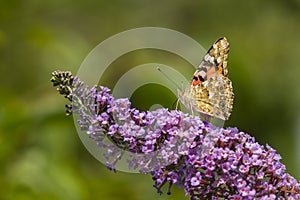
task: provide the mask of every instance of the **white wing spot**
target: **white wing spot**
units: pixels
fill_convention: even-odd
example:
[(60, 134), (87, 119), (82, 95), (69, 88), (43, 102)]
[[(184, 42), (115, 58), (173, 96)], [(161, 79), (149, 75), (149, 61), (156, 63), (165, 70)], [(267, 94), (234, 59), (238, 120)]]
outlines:
[(210, 58), (209, 54), (206, 54), (204, 58), (204, 60), (208, 61)]
[(199, 72), (199, 73), (201, 77), (205, 77), (206, 76), (206, 72), (202, 71)]

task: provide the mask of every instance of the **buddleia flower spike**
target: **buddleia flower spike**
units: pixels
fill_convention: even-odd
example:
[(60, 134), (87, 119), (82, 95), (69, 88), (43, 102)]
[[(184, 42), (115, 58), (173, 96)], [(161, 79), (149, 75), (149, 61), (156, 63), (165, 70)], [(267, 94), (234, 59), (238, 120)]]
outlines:
[[(161, 194), (166, 186), (167, 194), (171, 194), (172, 187), (184, 188), (185, 194), (189, 196), (189, 200), (212, 199), (255, 199), (259, 200), (274, 199), (300, 199), (300, 184), (296, 179), (286, 172), (286, 166), (280, 162), (281, 156), (269, 145), (262, 146), (250, 135), (235, 128), (219, 128), (206, 121), (202, 121), (198, 116), (189, 115), (177, 110), (159, 109), (152, 111), (141, 111), (131, 107), (131, 102), (127, 99), (114, 99), (108, 87), (96, 86), (88, 89), (78, 77), (74, 77), (68, 72), (55, 71), (51, 80), (59, 92), (72, 102), (72, 113), (80, 114), (78, 122), (83, 134), (87, 134), (91, 140), (95, 142), (101, 150), (97, 156), (103, 156), (108, 169), (115, 171), (122, 158), (126, 160), (128, 164), (127, 168), (131, 170), (139, 169), (140, 173), (147, 173), (151, 174), (157, 192)], [(216, 63), (222, 63), (223, 67), (212, 69), (207, 67), (206, 76), (200, 71), (219, 58), (211, 58), (223, 42), (217, 42), (212, 53), (204, 59), (202, 67), (197, 70), (194, 76), (205, 78), (208, 82), (217, 75), (210, 78), (211, 72), (222, 74), (220, 80), (226, 79), (227, 72), (222, 61)], [(193, 79), (192, 84), (204, 87), (205, 80), (199, 84), (197, 79)], [(212, 140), (205, 140), (210, 133), (217, 134)], [(228, 114), (221, 112), (220, 117), (227, 118)], [(209, 147), (208, 151), (202, 151), (204, 146)], [(231, 101), (223, 101), (228, 107)], [(129, 152), (128, 157), (124, 157), (124, 152)], [(228, 47), (224, 44), (224, 50)], [(158, 156), (151, 156), (157, 153)], [(219, 91), (221, 97), (222, 92)]]

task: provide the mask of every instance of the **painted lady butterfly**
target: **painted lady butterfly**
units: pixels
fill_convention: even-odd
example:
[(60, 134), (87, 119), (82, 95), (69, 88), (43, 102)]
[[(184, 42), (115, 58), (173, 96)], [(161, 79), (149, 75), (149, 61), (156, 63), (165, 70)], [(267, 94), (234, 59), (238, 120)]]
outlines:
[(193, 112), (195, 111), (199, 113), (206, 118), (210, 117), (216, 117), (223, 120), (227, 120), (231, 113), (233, 106), (233, 100), (234, 96), (231, 82), (228, 78), (227, 61), (229, 49), (229, 44), (226, 38), (224, 37), (216, 41), (209, 50), (201, 62), (194, 74), (190, 84), (185, 91), (179, 93), (179, 98), (182, 103), (189, 109)]

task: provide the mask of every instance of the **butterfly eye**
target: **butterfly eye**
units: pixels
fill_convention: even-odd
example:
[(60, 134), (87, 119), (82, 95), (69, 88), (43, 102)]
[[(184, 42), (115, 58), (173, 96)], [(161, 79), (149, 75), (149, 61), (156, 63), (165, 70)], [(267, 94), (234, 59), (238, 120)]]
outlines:
[(199, 79), (197, 78), (199, 77), (195, 76), (194, 75), (193, 80), (197, 81)]

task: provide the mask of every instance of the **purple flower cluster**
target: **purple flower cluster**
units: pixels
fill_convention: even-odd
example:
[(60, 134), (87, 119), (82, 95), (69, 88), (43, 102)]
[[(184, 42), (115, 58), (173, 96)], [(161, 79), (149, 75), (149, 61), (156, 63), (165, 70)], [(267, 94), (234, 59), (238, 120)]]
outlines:
[(269, 145), (263, 146), (258, 144), (253, 137), (235, 128), (229, 128), (225, 129), (216, 127), (196, 116), (185, 114), (180, 111), (161, 109), (151, 112), (142, 112), (131, 107), (130, 101), (126, 99), (114, 99), (107, 88), (102, 86), (89, 89), (76, 77), (72, 76), (68, 73), (58, 71), (53, 73), (52, 81), (58, 88), (59, 92), (72, 101), (72, 106), (67, 106), (67, 113), (78, 113), (80, 117), (79, 123), (82, 130), (88, 134), (91, 139), (95, 140), (100, 148), (106, 149), (104, 155), (107, 167), (112, 170), (116, 171), (115, 167), (125, 154), (127, 154), (128, 169), (137, 169), (143, 173), (151, 173), (154, 182), (154, 186), (160, 194), (164, 185), (168, 184), (168, 194), (170, 194), (172, 186), (184, 187), (186, 195), (190, 195), (190, 199), (300, 199), (300, 185), (297, 180), (285, 172), (285, 167), (280, 161), (281, 157)]

